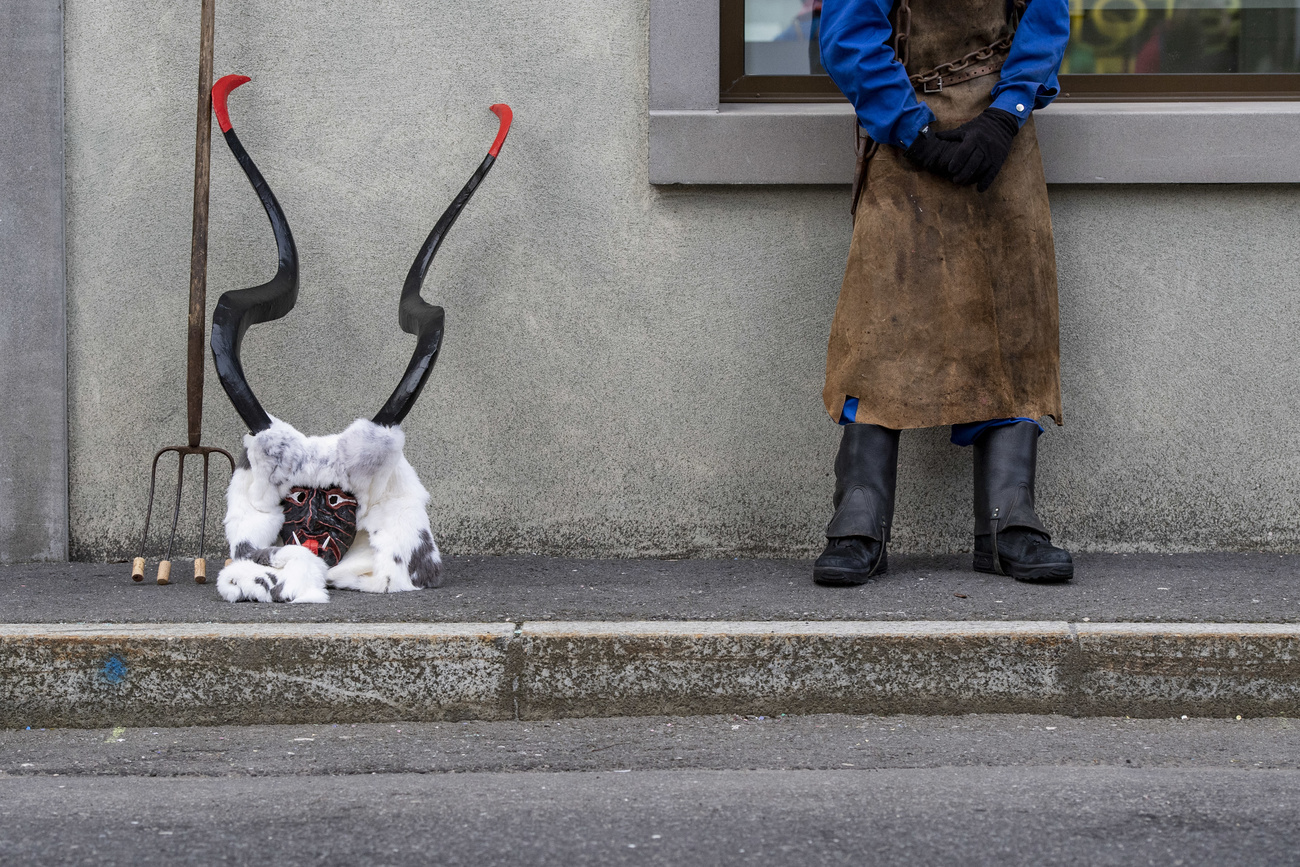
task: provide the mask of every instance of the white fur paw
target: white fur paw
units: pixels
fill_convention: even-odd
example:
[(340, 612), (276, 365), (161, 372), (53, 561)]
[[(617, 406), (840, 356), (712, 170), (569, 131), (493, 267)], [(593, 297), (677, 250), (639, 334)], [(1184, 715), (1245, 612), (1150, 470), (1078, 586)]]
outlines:
[[(228, 601), (324, 603), (330, 601), (326, 586), (326, 567), (323, 561), (300, 546), (285, 546), (271, 555), (272, 565), (263, 565), (247, 559), (236, 560), (222, 569), (218, 576), (217, 587), (219, 594)], [(293, 551), (287, 554), (281, 553), (292, 548), (301, 551), (304, 557)]]
[(322, 575), (327, 568), (323, 560), (306, 548), (300, 545), (286, 545), (271, 549), (270, 563), (274, 567), (282, 569), (291, 568), (306, 570), (315, 570), (318, 566), (323, 568)]
[(406, 591), (417, 589), (400, 558), (387, 556), (371, 545), (371, 535), (364, 533), (359, 533), (353, 545), (342, 560), (329, 571), (327, 578), (329, 587), (374, 593), (386, 593)]
[(422, 511), (417, 515), (426, 522), (426, 527), (418, 531), (400, 535), (394, 538), (394, 534), (375, 534), (370, 537), (374, 549), (374, 573), (385, 581), (387, 593), (439, 587), (442, 582), (442, 563), (439, 550), (427, 525), (427, 519)]
[(384, 592), (404, 592), (418, 589), (413, 583), (407, 570), (401, 562), (395, 561), (387, 561), (381, 558), (377, 558), (375, 576), (382, 580), (385, 588)]

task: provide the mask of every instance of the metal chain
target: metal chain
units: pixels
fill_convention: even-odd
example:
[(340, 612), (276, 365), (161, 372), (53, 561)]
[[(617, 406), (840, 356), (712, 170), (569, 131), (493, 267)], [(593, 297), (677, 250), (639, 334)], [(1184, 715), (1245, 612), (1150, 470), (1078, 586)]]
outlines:
[(909, 0), (899, 0), (896, 12), (893, 45), (896, 59), (906, 68), (910, 55), (911, 14)]
[[(938, 81), (941, 90), (943, 76), (958, 72), (1009, 48), (1022, 15), (1030, 0), (1015, 0), (1010, 20), (1010, 31), (1008, 35), (959, 59), (908, 77), (915, 87), (925, 87), (931, 82)], [(860, 125), (855, 124), (857, 160), (850, 213), (855, 216), (859, 199), (866, 182), (868, 166), (879, 147), (879, 143), (863, 135)], [(898, 0), (895, 10), (892, 44), (896, 58), (905, 69), (910, 57), (911, 16), (909, 0)], [(984, 74), (994, 71), (995, 67), (978, 74)]]
[[(1008, 34), (988, 45), (971, 52), (960, 58), (910, 76), (909, 79), (915, 87), (922, 87), (938, 80), (941, 87), (943, 78), (1010, 49), (1020, 19), (1030, 0), (1015, 0), (1010, 22), (1011, 28)], [(899, 0), (894, 44), (896, 56), (906, 66), (910, 45), (911, 14), (908, 0)]]

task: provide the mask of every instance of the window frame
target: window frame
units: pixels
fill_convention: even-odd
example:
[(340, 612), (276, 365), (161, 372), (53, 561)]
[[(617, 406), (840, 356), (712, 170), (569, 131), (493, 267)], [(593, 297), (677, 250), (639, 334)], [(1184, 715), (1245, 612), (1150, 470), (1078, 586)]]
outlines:
[[(1142, 74), (1064, 74), (1060, 76), (1061, 92), (1057, 100), (1074, 101), (1159, 102), (1196, 101), (1257, 101), (1300, 100), (1300, 77), (1299, 73)], [(828, 75), (747, 75), (744, 70), (744, 0), (719, 0), (719, 103), (784, 103), (841, 102), (843, 97)]]

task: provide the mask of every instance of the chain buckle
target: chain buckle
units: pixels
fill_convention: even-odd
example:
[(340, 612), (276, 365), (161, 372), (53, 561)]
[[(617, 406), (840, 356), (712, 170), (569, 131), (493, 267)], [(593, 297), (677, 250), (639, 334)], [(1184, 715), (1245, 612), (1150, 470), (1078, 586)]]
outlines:
[(927, 81), (923, 83), (923, 92), (928, 94), (941, 92), (943, 87), (943, 80), (941, 76), (931, 81)]

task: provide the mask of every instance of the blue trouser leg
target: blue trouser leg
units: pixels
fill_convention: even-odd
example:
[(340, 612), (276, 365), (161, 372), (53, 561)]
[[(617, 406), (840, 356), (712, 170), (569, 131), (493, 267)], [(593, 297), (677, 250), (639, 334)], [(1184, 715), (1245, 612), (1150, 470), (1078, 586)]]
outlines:
[(839, 425), (847, 425), (855, 422), (855, 418), (859, 403), (857, 397), (848, 397), (845, 402), (841, 416), (838, 422)]
[(956, 424), (952, 426), (951, 435), (951, 441), (954, 445), (963, 446), (970, 446), (988, 429), (1021, 422), (1029, 422), (1038, 426), (1040, 436), (1043, 431), (1042, 425), (1033, 419), (1020, 417), (1018, 418), (1010, 418), (996, 419), (979, 422)]
[[(996, 419), (952, 425), (951, 441), (954, 445), (963, 446), (970, 446), (982, 433), (991, 428), (1023, 421), (1031, 422), (1039, 427), (1040, 435), (1043, 431), (1042, 426), (1034, 419), (1020, 417)], [(856, 397), (847, 397), (838, 424), (843, 425), (855, 423), (859, 402)]]

